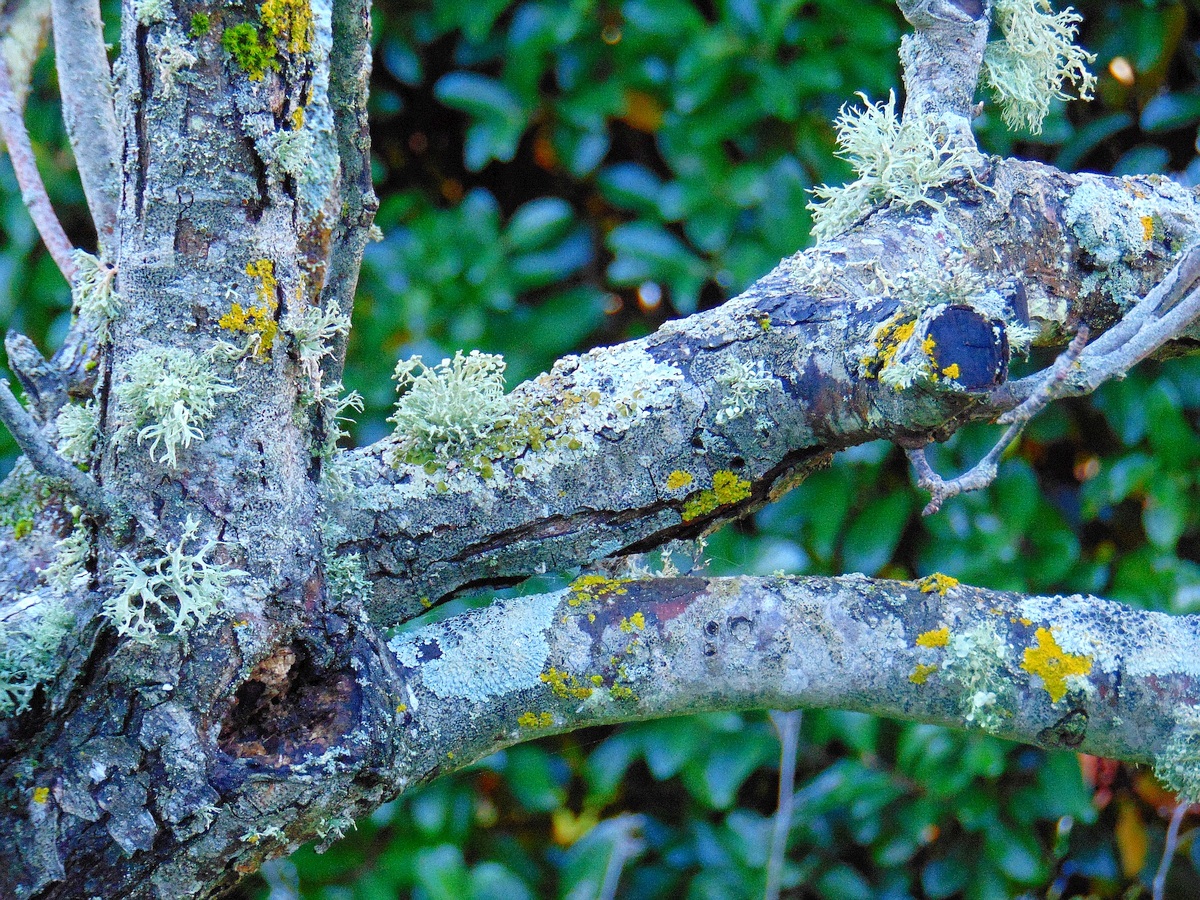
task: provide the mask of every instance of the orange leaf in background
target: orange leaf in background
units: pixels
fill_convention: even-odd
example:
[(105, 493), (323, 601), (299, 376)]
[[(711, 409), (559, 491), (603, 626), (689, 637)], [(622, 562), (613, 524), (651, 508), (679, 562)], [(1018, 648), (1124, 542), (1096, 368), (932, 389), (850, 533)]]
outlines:
[(644, 92), (631, 89), (625, 92), (625, 113), (621, 120), (633, 128), (648, 133), (654, 133), (661, 127), (663, 118), (663, 109), (655, 98)]
[(1149, 837), (1137, 806), (1133, 803), (1123, 799), (1117, 801), (1117, 819), (1114, 831), (1123, 874), (1127, 877), (1132, 877), (1141, 871), (1145, 863), (1149, 847)]
[(543, 126), (537, 130), (534, 138), (532, 151), (535, 163), (541, 168), (548, 171), (555, 169), (558, 165), (559, 161), (557, 154), (551, 142), (549, 129)]

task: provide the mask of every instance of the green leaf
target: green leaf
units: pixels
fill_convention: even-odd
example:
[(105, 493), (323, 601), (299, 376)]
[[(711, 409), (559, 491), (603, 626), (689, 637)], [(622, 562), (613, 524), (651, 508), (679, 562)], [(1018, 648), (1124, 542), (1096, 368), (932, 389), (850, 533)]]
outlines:
[(521, 253), (543, 248), (566, 235), (575, 220), (574, 211), (567, 202), (557, 197), (542, 197), (525, 203), (513, 213), (504, 232), (504, 239), (508, 248), (513, 252)]
[(845, 534), (842, 546), (843, 567), (845, 571), (874, 575), (890, 561), (906, 525), (914, 504), (912, 494), (907, 490), (902, 489), (872, 501), (856, 517)]

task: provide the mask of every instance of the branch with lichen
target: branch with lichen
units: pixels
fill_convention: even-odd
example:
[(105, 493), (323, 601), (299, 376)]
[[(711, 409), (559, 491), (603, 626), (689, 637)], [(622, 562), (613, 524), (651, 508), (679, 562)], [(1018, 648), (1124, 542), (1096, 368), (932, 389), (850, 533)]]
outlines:
[(405, 633), (389, 644), (406, 674), (397, 724), (424, 736), (406, 748), (405, 778), (418, 781), (432, 771), (458, 768), (512, 743), (591, 725), (709, 710), (820, 707), (849, 709), (978, 731), (1045, 747), (1061, 747), (1134, 762), (1154, 762), (1172, 788), (1192, 791), (1200, 781), (1200, 758), (1195, 752), (1200, 619), (1141, 611), (1092, 597), (1035, 597), (970, 588), (939, 574), (914, 582), (877, 581), (858, 576), (835, 578), (652, 578), (637, 581), (588, 577), (557, 593), (507, 600)]

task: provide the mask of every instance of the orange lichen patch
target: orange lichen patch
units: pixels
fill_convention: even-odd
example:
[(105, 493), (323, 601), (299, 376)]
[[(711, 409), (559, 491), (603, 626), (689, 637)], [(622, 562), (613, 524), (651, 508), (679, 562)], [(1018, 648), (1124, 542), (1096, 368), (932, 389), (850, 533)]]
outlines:
[(948, 378), (957, 379), (960, 375), (960, 366), (956, 363), (952, 363), (952, 364), (942, 369), (942, 375)]
[(675, 470), (670, 473), (666, 481), (666, 489), (673, 491), (686, 487), (694, 481), (693, 476), (689, 473), (679, 470)]
[(945, 647), (949, 645), (950, 632), (948, 626), (943, 626), (942, 628), (925, 632), (918, 636), (916, 640), (916, 646), (928, 648), (936, 648)]
[[(629, 583), (629, 579), (615, 579), (596, 574), (581, 575), (571, 584), (569, 589), (568, 604), (573, 607), (579, 606), (586, 601), (600, 599), (607, 596), (623, 595), (627, 594), (627, 589), (623, 586)], [(591, 616), (589, 621), (595, 621)]]
[(919, 685), (924, 684), (930, 676), (938, 670), (937, 664), (930, 664), (918, 663), (913, 671), (909, 676), (909, 682)]
[(553, 717), (549, 712), (535, 713), (531, 711), (527, 711), (518, 717), (518, 725), (527, 728), (546, 728), (553, 725)]
[(540, 674), (539, 678), (544, 683), (548, 685), (555, 696), (565, 699), (588, 699), (593, 692), (593, 687), (581, 684), (575, 676), (552, 666), (546, 671)]
[(712, 489), (697, 491), (687, 497), (685, 501), (682, 516), (683, 521), (687, 522), (712, 512), (720, 507), (735, 503), (748, 498), (751, 493), (751, 486), (749, 481), (739, 478), (733, 471), (721, 470), (713, 475)]
[(1036, 647), (1025, 648), (1021, 668), (1029, 674), (1042, 678), (1044, 688), (1055, 703), (1061, 700), (1066, 694), (1068, 688), (1067, 678), (1071, 676), (1087, 676), (1091, 671), (1093, 662), (1091, 656), (1066, 654), (1059, 645), (1050, 629), (1038, 628), (1035, 633)]
[(939, 573), (934, 573), (917, 581), (917, 585), (922, 593), (931, 593), (935, 592), (944, 597), (948, 590), (958, 586), (960, 582), (956, 578)]
[(50, 792), (49, 787), (43, 787), (45, 786), (36, 788), (33, 792), (33, 801), (40, 805), (45, 804), (48, 800)]

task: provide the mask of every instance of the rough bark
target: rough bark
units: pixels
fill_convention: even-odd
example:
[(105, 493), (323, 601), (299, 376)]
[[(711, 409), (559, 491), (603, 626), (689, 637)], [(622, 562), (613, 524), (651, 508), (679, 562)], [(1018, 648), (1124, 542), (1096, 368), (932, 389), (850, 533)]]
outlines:
[[(1005, 382), (1011, 348), (1032, 336), (1060, 346), (1080, 321), (1100, 333), (1167, 272), (1178, 251), (1200, 233), (1196, 195), (1162, 179), (1069, 176), (1036, 164), (984, 158), (927, 203), (905, 210), (877, 205), (848, 234), (789, 260), (728, 305), (666, 326), (649, 338), (571, 358), (514, 391), (484, 459), (396, 461), (398, 441), (330, 454), (343, 335), (333, 328), (305, 352), (305, 322), (348, 306), (374, 208), (365, 125), (367, 16), (361, 2), (318, 2), (274, 38), (276, 67), (237, 64), (221, 46), (221, 31), (258, 22), (254, 8), (211, 9), (212, 29), (187, 38), (193, 5), (170, 5), (157, 17), (126, 3), (114, 110), (124, 149), (113, 248), (123, 309), (105, 328), (79, 326), (53, 361), (52, 393), (96, 398), (101, 433), (90, 463), (113, 514), (104, 525), (80, 514), (23, 460), (7, 483), (4, 507), (26, 525), (0, 536), (1, 624), (65, 601), (76, 619), (59, 652), (60, 672), (34, 693), (29, 711), (0, 720), (0, 895), (24, 898), (218, 896), (263, 862), (314, 838), (333, 840), (350, 821), (400, 792), (509, 744), (562, 729), (697, 710), (834, 705), (988, 731), (1014, 739), (1172, 766), (1195, 737), (1197, 621), (1142, 613), (1090, 598), (1024, 598), (929, 582), (912, 586), (861, 579), (582, 579), (560, 594), (514, 599), (440, 624), (415, 624), (388, 645), (381, 632), (459, 590), (642, 550), (712, 529), (776, 497), (841, 448), (883, 437), (914, 447), (1017, 405), (1023, 390)], [(188, 536), (207, 547), (202, 565), (222, 573), (219, 610), (183, 635), (122, 635), (105, 611), (135, 559), (149, 572)], [(191, 443), (166, 452), (151, 435), (131, 387), (147, 358), (191, 358), (221, 387)], [(909, 48), (913, 72), (926, 71), (934, 41), (963, 39), (965, 66), (928, 75), (945, 90), (910, 95), (966, 119), (986, 9), (964, 4), (924, 4), (910, 16), (921, 31)], [(86, 569), (65, 593), (37, 573), (64, 552), (61, 537), (86, 535)], [(883, 376), (912, 346), (886, 336), (903, 317), (929, 348), (905, 387)], [(955, 300), (954, 278), (990, 288), (988, 305)], [(1196, 339), (1181, 334), (1172, 351), (1186, 353)], [(914, 300), (917, 279), (933, 290)], [(47, 413), (42, 435), (58, 438)]]

